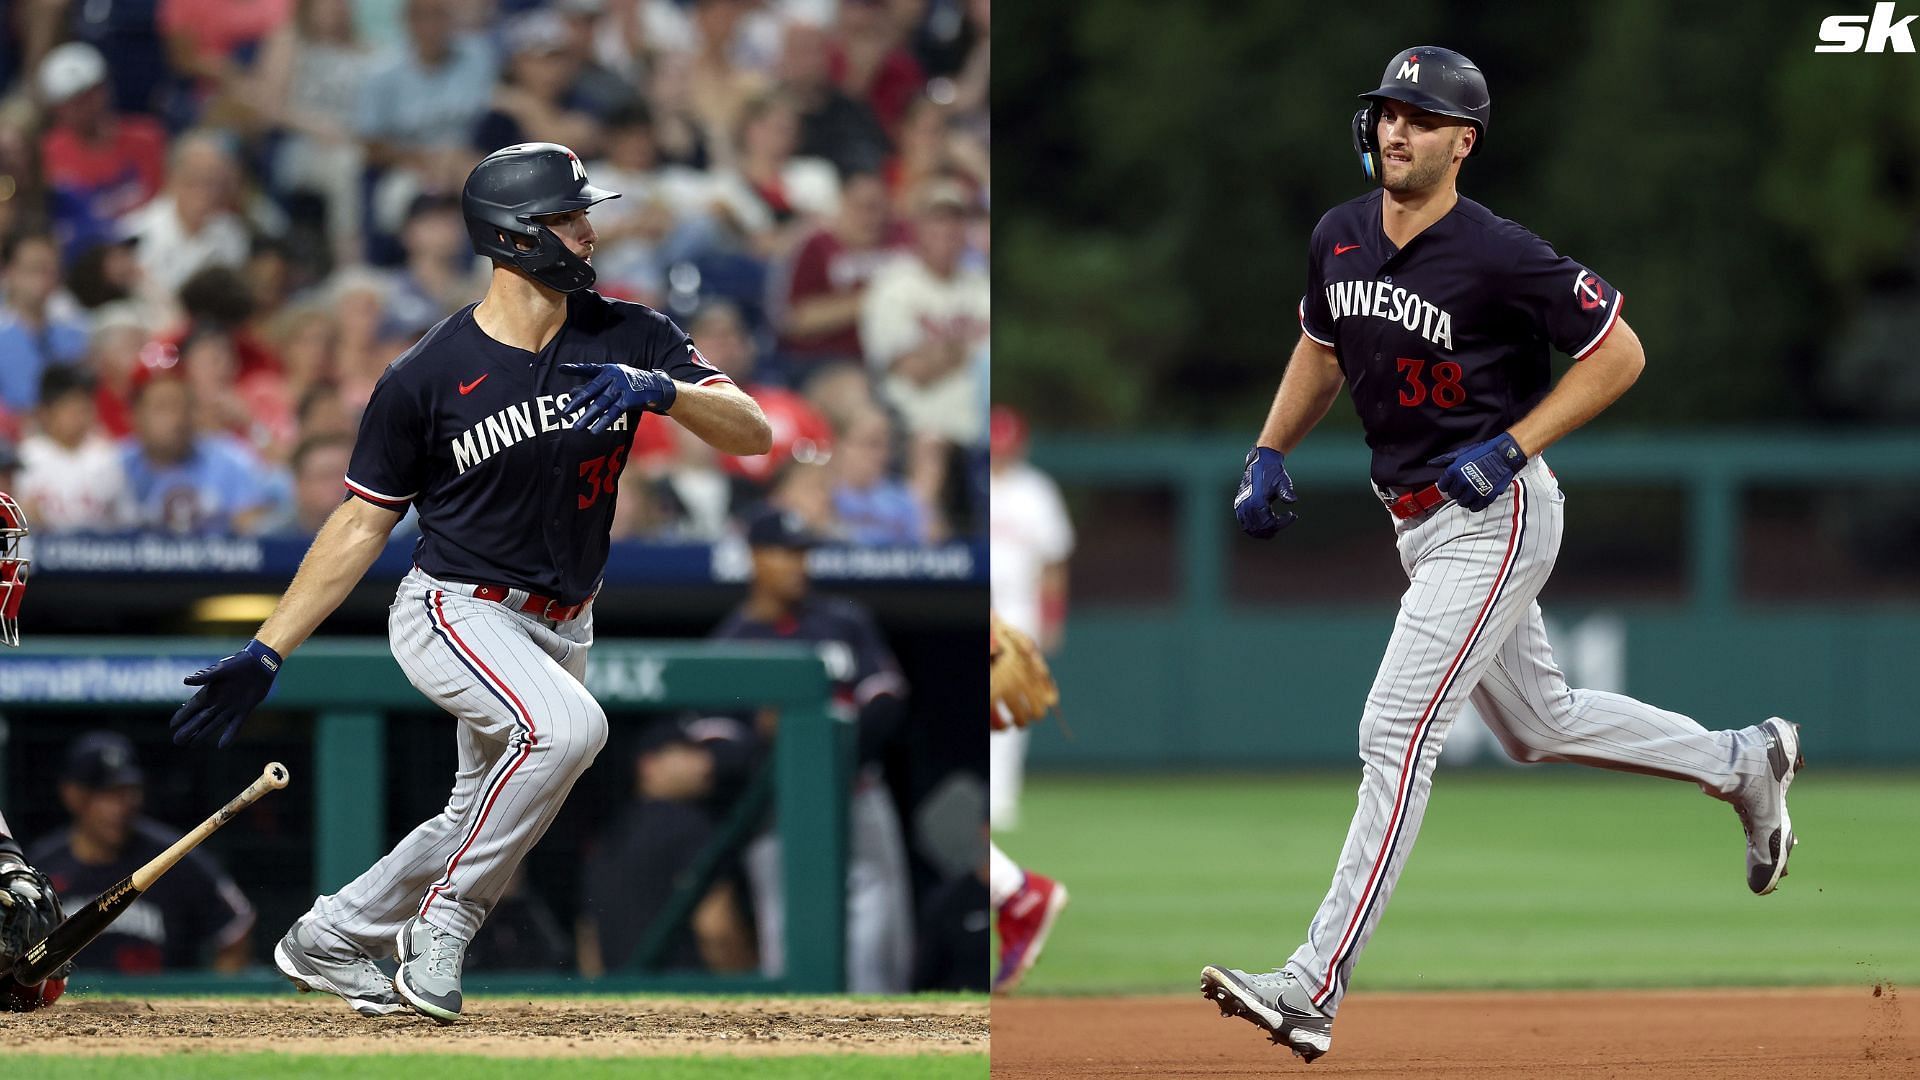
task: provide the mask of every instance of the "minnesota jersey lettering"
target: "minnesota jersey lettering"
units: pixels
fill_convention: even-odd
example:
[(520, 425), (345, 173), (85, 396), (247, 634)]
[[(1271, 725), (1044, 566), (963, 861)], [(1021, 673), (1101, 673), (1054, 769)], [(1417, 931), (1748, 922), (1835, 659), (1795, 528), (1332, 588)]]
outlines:
[(1327, 307), (1334, 322), (1350, 316), (1362, 316), (1386, 320), (1418, 333), (1428, 342), (1450, 351), (1453, 347), (1452, 315), (1404, 288), (1392, 286), (1383, 281), (1348, 281), (1329, 284), (1326, 289)]
[[(501, 410), (468, 429), (451, 441), (450, 448), (456, 472), (461, 473), (525, 439), (573, 428), (575, 416), (567, 412), (568, 394), (548, 394)], [(631, 430), (628, 416), (622, 415), (609, 427), (608, 431), (623, 432)]]

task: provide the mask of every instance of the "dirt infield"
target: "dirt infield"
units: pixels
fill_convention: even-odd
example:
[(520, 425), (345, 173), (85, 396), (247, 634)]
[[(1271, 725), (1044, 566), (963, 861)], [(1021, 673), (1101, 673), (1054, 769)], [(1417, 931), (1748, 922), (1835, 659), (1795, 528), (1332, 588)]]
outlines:
[(1224, 1019), (1197, 991), (1181, 998), (1016, 998), (994, 1003), (993, 1078), (1206, 1078), (1295, 1074), (1311, 1077), (1660, 1077), (1664, 1080), (1783, 1078), (1887, 1078), (1920, 1076), (1920, 1020), (1905, 1022), (1898, 989), (1888, 986), (1835, 989), (1500, 993), (1355, 994), (1342, 1007), (1331, 1052), (1309, 1067), (1244, 1020)]
[(67, 999), (35, 1014), (0, 1016), (0, 1052), (111, 1054), (273, 1050), (291, 1053), (334, 1054), (443, 1052), (517, 1057), (622, 1056), (689, 1053), (759, 1055), (787, 1055), (830, 1052), (886, 1053), (987, 1052), (990, 1009), (985, 1001), (879, 1002), (820, 1000), (725, 1001), (653, 1000), (612, 1001), (477, 999), (459, 1024), (444, 1027), (414, 1013), (376, 1019), (359, 1018), (335, 998), (317, 994), (299, 998), (194, 999), (155, 998)]

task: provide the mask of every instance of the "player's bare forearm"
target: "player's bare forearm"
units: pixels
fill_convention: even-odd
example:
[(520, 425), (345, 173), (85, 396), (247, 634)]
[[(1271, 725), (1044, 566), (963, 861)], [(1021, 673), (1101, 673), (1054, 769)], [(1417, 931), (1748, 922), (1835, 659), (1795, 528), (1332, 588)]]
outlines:
[(1257, 444), (1290, 453), (1328, 412), (1344, 381), (1335, 351), (1302, 334), (1289, 361)]
[(705, 442), (724, 453), (742, 456), (765, 454), (772, 448), (771, 428), (756, 401), (737, 387), (727, 382), (703, 386), (683, 384), (678, 387), (676, 400), (670, 412), (671, 417)]
[(1572, 367), (1540, 404), (1508, 431), (1524, 452), (1531, 458), (1596, 416), (1621, 397), (1636, 380), (1645, 366), (1644, 350), (1634, 331), (1621, 319), (1600, 347)]
[(351, 497), (332, 513), (315, 538), (282, 599), (256, 634), (258, 640), (285, 657), (306, 640), (325, 618), (335, 610), (375, 560), (403, 515)]

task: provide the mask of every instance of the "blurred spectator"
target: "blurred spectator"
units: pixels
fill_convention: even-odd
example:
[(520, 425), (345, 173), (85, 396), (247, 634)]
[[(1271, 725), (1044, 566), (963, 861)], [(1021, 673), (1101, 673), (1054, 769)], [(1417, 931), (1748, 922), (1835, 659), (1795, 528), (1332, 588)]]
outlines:
[(927, 897), (919, 923), (912, 989), (917, 992), (933, 991), (986, 993), (990, 988), (988, 969), (981, 959), (990, 952), (991, 901), (985, 855), (977, 870), (959, 876), (939, 886)]
[(355, 433), (353, 417), (348, 412), (338, 387), (328, 382), (318, 382), (309, 386), (298, 402), (299, 429), (304, 437), (311, 438), (326, 435), (340, 435), (352, 439)]
[[(18, 484), (17, 475), (21, 467), (21, 462), (11, 437), (0, 436), (0, 491), (10, 491), (17, 490)], [(29, 525), (33, 521), (29, 517)]]
[(649, 73), (645, 98), (653, 114), (655, 144), (662, 161), (700, 170), (709, 168), (715, 157), (732, 155), (726, 141), (731, 128), (722, 126), (710, 135), (704, 122), (695, 110), (691, 85), (692, 61), (684, 56), (658, 56)]
[(862, 303), (870, 281), (882, 266), (894, 258), (906, 239), (905, 230), (889, 221), (889, 203), (884, 184), (875, 172), (857, 172), (844, 177), (839, 211), (829, 224), (808, 236), (790, 258), (782, 261), (771, 276), (769, 310), (778, 333), (781, 358), (806, 370), (795, 370), (794, 384), (804, 383), (807, 373), (830, 360), (858, 360), (862, 355), (859, 326)]
[(830, 60), (833, 79), (851, 96), (867, 104), (887, 132), (893, 133), (904, 117), (908, 105), (926, 84), (925, 73), (905, 43), (912, 28), (888, 0), (842, 0), (838, 7), (839, 38)]
[(915, 435), (934, 435), (961, 446), (977, 445), (984, 437), (983, 372), (970, 360), (989, 332), (991, 288), (986, 270), (964, 266), (966, 227), (972, 204), (958, 183), (944, 179), (931, 184), (921, 195), (912, 254), (888, 264), (874, 275), (862, 305), (860, 334), (867, 360), (879, 378), (883, 395), (901, 414), (908, 430)]
[(586, 30), (595, 62), (630, 87), (641, 87), (647, 83), (654, 49), (647, 21), (648, 0), (561, 0), (557, 7), (571, 18), (589, 22)]
[(52, 366), (42, 373), (39, 404), (35, 414), (38, 430), (20, 444), (21, 469), (13, 491), (33, 527), (51, 532), (110, 531), (122, 525), (128, 501), (121, 452), (100, 432), (95, 404), (95, 379), (81, 366)]
[(238, 440), (223, 434), (196, 434), (193, 427), (196, 408), (193, 390), (176, 369), (156, 373), (145, 369), (134, 381), (133, 413), (135, 436), (123, 449), (123, 464), (133, 505), (133, 521), (143, 529), (179, 534), (251, 534), (276, 515), (275, 492), (265, 471)]
[(128, 234), (138, 239), (137, 257), (143, 274), (143, 298), (153, 313), (171, 311), (174, 296), (190, 276), (208, 266), (241, 267), (250, 251), (248, 227), (234, 208), (239, 188), (238, 168), (223, 138), (211, 132), (188, 132), (173, 143), (165, 192), (124, 219)]
[(67, 287), (81, 307), (92, 310), (136, 298), (141, 294), (142, 274), (136, 252), (136, 241), (131, 237), (97, 243), (80, 251), (70, 264), (66, 275)]
[(723, 300), (703, 306), (687, 328), (704, 356), (758, 402), (772, 429), (772, 447), (768, 453), (751, 457), (721, 456), (721, 466), (729, 473), (762, 487), (783, 463), (797, 456), (806, 461), (825, 461), (833, 446), (833, 429), (826, 419), (800, 394), (758, 381), (758, 349), (737, 307)]
[[(65, 832), (44, 838), (27, 851), (30, 862), (48, 874), (56, 890), (76, 904), (106, 891), (180, 839), (180, 832), (138, 815), (144, 798), (144, 777), (129, 739), (109, 731), (83, 734), (69, 746), (59, 785), (60, 799), (73, 820)], [(251, 961), (249, 936), (256, 918), (252, 905), (204, 847), (191, 852), (141, 896), (86, 949), (85, 964), (126, 976), (209, 967), (227, 973), (241, 970)]]
[(183, 103), (182, 113), (195, 122), (224, 127), (246, 126), (256, 119), (261, 102), (253, 94), (249, 75), (263, 40), (290, 20), (294, 0), (157, 0), (156, 18), (173, 71), (191, 80), (191, 103)]
[(652, 432), (638, 437), (634, 444), (634, 461), (628, 463), (621, 477), (612, 533), (613, 539), (650, 539), (667, 542), (711, 542), (727, 532), (732, 495), (727, 475), (719, 468), (719, 454), (698, 437), (675, 422), (643, 425)]
[(117, 115), (110, 100), (105, 61), (97, 49), (83, 42), (70, 42), (53, 49), (41, 63), (38, 74), (40, 93), (52, 120), (40, 140), (41, 164), (49, 196), (54, 228), (64, 256), (70, 260), (93, 247), (118, 241), (117, 220), (152, 199), (161, 190), (165, 172), (166, 134), (159, 123), (147, 115)]
[[(743, 0), (693, 0), (688, 25), (691, 31), (684, 44), (688, 104), (710, 133), (734, 132), (751, 100), (765, 91), (769, 82), (765, 76), (772, 53), (766, 31), (772, 27), (764, 18), (757, 23), (762, 34), (752, 34), (752, 4)], [(672, 48), (678, 35), (667, 25), (660, 25), (662, 42)], [(672, 6), (654, 1), (649, 14), (659, 15)]]
[[(807, 549), (818, 542), (796, 515), (770, 507), (755, 515), (746, 529), (753, 566), (747, 599), (714, 630), (718, 640), (812, 642), (829, 670), (836, 713), (858, 724), (858, 763), (849, 803), (846, 933), (848, 990), (858, 993), (900, 993), (910, 984), (913, 945), (912, 898), (899, 815), (879, 766), (906, 716), (907, 684), (869, 611), (849, 599), (812, 595), (806, 567)], [(753, 892), (763, 974), (777, 977), (784, 972), (785, 913), (779, 836), (769, 832), (750, 845), (745, 862)], [(758, 719), (763, 737), (773, 738), (780, 720), (776, 711), (763, 709)]]
[[(596, 52), (596, 28), (607, 14), (606, 0), (557, 0), (552, 9), (563, 21), (568, 58), (576, 73), (571, 90), (580, 108), (602, 121), (617, 110), (637, 102), (636, 79), (632, 81), (606, 64)], [(610, 43), (616, 49), (623, 43), (616, 35)]]
[(376, 191), (376, 223), (383, 233), (395, 232), (417, 191), (458, 192), (473, 162), (471, 143), (477, 121), (486, 113), (493, 95), (497, 67), (490, 47), (478, 34), (457, 34), (450, 0), (408, 0), (406, 11), (407, 44), (374, 70), (362, 87), (356, 110), (355, 133), (367, 141), (370, 164), (386, 170)]
[(372, 50), (363, 45), (355, 30), (350, 0), (297, 0), (292, 18), (266, 40), (257, 69), (261, 109), (271, 124), (282, 132), (272, 162), (273, 188), (282, 193), (311, 193), (322, 198), (326, 231), (335, 265), (355, 265), (364, 257), (362, 179), (365, 157), (354, 130), (360, 90), (377, 64)]
[(363, 267), (335, 274), (327, 286), (328, 301), (336, 330), (335, 352), (338, 380), (347, 406), (355, 415), (365, 405), (374, 384), (398, 351), (382, 338), (385, 325), (385, 302), (389, 278), (385, 275)]
[(924, 544), (935, 538), (931, 515), (911, 489), (892, 475), (894, 440), (892, 425), (886, 414), (877, 408), (858, 412), (840, 432), (831, 464), (834, 480), (833, 498), (836, 517), (849, 540), (856, 544), (880, 546)]
[(117, 2), (75, 2), (71, 0), (50, 0), (46, 2), (17, 5), (28, 22), (42, 21), (42, 31), (56, 41), (70, 30), (73, 37), (96, 47), (105, 59), (114, 107), (123, 114), (143, 113), (157, 114), (163, 106), (166, 86), (171, 76), (156, 20), (156, 0), (121, 0)]
[(833, 498), (833, 482), (829, 468), (825, 465), (792, 460), (787, 462), (776, 474), (767, 498), (767, 505), (798, 516), (804, 530), (825, 541), (845, 539), (835, 512)]
[[(579, 968), (590, 977), (634, 967), (638, 946), (648, 937), (695, 860), (714, 839), (716, 828), (707, 804), (716, 783), (714, 754), (676, 720), (660, 720), (643, 730), (634, 760), (634, 798), (592, 843), (583, 868), (582, 902), (577, 941)], [(688, 923), (671, 934), (654, 967), (661, 970), (743, 971), (752, 969), (756, 956), (733, 875), (723, 873), (710, 885), (694, 909)]]
[(105, 305), (95, 313), (86, 366), (97, 376), (96, 405), (99, 420), (107, 435), (115, 440), (123, 438), (132, 433), (131, 400), (134, 374), (142, 366), (141, 356), (149, 345), (148, 324), (136, 303), (124, 301)]
[(318, 386), (330, 386), (338, 377), (337, 358), (335, 354), (337, 332), (332, 315), (322, 307), (303, 304), (284, 311), (271, 330), (271, 339), (280, 358), (288, 398), (296, 404), (296, 427), (306, 435), (306, 397)]
[(954, 131), (950, 107), (923, 97), (914, 100), (897, 134), (897, 151), (888, 161), (883, 172), (895, 202), (903, 213), (911, 213), (926, 187), (944, 178), (951, 180), (964, 178), (964, 190), (983, 192), (990, 188), (990, 157), (984, 144), (972, 136)]
[(0, 305), (0, 402), (15, 413), (25, 413), (35, 406), (42, 372), (50, 366), (72, 364), (83, 359), (89, 342), (85, 324), (56, 315), (49, 304), (60, 284), (59, 254), (51, 236), (43, 233), (23, 233), (10, 236), (0, 248), (0, 280), (4, 280), (4, 303)]
[(487, 263), (475, 257), (457, 196), (424, 194), (415, 199), (400, 235), (406, 262), (394, 275), (383, 306), (382, 336), (414, 339), (453, 312), (478, 300), (487, 290)]
[(580, 77), (581, 59), (573, 49), (565, 20), (553, 11), (533, 10), (517, 17), (506, 26), (504, 36), (508, 58), (504, 81), (492, 91), (492, 108), (480, 119), (473, 138), (474, 149), (482, 156), (509, 145), (532, 141), (561, 142), (586, 159), (600, 150), (600, 127), (572, 90)]
[(772, 94), (752, 98), (742, 109), (736, 132), (734, 168), (718, 174), (719, 195), (755, 257), (766, 259), (789, 252), (808, 231), (837, 212), (840, 197), (838, 178), (832, 164), (820, 158), (794, 157), (798, 136), (798, 115), (792, 103)]
[(794, 20), (785, 26), (777, 69), (780, 90), (794, 103), (802, 118), (798, 153), (830, 160), (844, 177), (851, 173), (876, 171), (884, 164), (890, 149), (889, 137), (870, 107), (843, 92), (833, 80), (830, 41), (826, 29)]
[(256, 285), (238, 266), (214, 265), (194, 272), (179, 288), (178, 305), (188, 324), (178, 333), (163, 336), (158, 340), (179, 346), (189, 331), (203, 329), (217, 330), (230, 334), (238, 365), (238, 374), (244, 376), (280, 371), (280, 359), (255, 330), (257, 310)]
[(829, 362), (821, 366), (806, 379), (803, 389), (806, 397), (837, 430), (844, 428), (855, 415), (868, 409), (879, 407), (871, 376), (864, 364)]
[(657, 153), (653, 115), (647, 106), (637, 102), (614, 112), (607, 121), (604, 143), (606, 157), (587, 166), (597, 185), (622, 193), (622, 198), (597, 205), (593, 211), (597, 242), (594, 265), (606, 288), (641, 298), (664, 294), (666, 265), (723, 244), (712, 211), (717, 195), (711, 176), (683, 165), (661, 163)]
[(294, 487), (294, 516), (288, 533), (311, 538), (345, 498), (344, 482), (354, 441), (352, 437), (337, 433), (308, 434), (293, 451), (291, 465)]

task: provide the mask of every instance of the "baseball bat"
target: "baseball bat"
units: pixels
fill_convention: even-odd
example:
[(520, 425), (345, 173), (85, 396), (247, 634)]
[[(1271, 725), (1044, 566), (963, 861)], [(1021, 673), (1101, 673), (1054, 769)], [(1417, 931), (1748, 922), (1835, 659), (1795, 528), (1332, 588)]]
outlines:
[(22, 986), (38, 985), (95, 939), (164, 874), (211, 835), (268, 792), (287, 786), (289, 775), (284, 765), (274, 761), (240, 794), (160, 854), (65, 919), (41, 941), (26, 952), (11, 975)]

